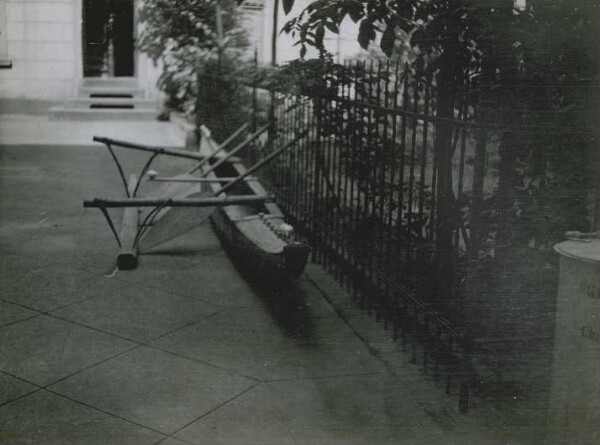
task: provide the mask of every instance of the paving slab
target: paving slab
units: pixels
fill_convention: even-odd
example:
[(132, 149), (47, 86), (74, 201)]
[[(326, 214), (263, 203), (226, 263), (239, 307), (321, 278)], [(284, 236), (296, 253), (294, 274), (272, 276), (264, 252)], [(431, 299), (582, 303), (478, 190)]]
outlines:
[(133, 347), (132, 343), (119, 338), (43, 315), (4, 327), (0, 331), (0, 370), (41, 386), (45, 386), (62, 378), (66, 377), (87, 367), (112, 357)]
[(155, 121), (143, 122), (135, 122), (103, 121), (99, 120), (82, 122), (65, 120), (61, 121), (53, 120), (44, 115), (6, 114), (0, 114), (0, 145), (32, 144), (43, 145), (77, 145), (90, 144), (94, 135), (108, 137), (116, 139), (136, 141), (143, 144), (150, 144), (169, 147), (182, 147), (185, 137), (180, 127), (172, 123)]
[(442, 427), (427, 416), (417, 402), (395, 378), (388, 374), (373, 376), (357, 376), (274, 383), (267, 385), (277, 401), (280, 411), (298, 443), (341, 444), (362, 444), (366, 443), (379, 444), (451, 444)]
[(277, 400), (273, 393), (264, 384), (255, 387), (176, 433), (174, 437), (196, 444), (227, 445), (239, 444), (252, 445), (293, 445), (297, 443), (285, 420)]
[(108, 295), (115, 291), (124, 287), (123, 283), (107, 279), (100, 275), (89, 272), (73, 269), (67, 269), (60, 267), (49, 266), (44, 268), (12, 273), (9, 279), (3, 279), (0, 285), (3, 300), (21, 305), (39, 311), (51, 311), (75, 302), (80, 301), (97, 296)]
[[(231, 261), (224, 253), (207, 256), (199, 255), (193, 260), (175, 255), (165, 255), (157, 254), (140, 256), (140, 267), (130, 272), (119, 273), (117, 278), (129, 284), (142, 283), (147, 286), (175, 293), (221, 307), (241, 307), (259, 304), (255, 293), (247, 282), (239, 278), (238, 274)], [(189, 242), (195, 243), (194, 239)]]
[(309, 443), (328, 445), (333, 444), (463, 444), (466, 437), (451, 439), (447, 431), (424, 413), (417, 401), (389, 374), (374, 376), (360, 376), (311, 379), (262, 384), (256, 387), (178, 432), (174, 436), (193, 443), (229, 444), (242, 443), (248, 444)]
[(2, 301), (0, 301), (0, 327), (4, 326), (26, 319), (34, 317), (40, 315), (39, 312), (33, 311), (24, 307), (10, 303)]
[(7, 405), (0, 407), (0, 444), (13, 445), (27, 444), (52, 445), (101, 445), (152, 445), (165, 436), (137, 425), (128, 422), (52, 393), (42, 390)]
[(195, 260), (202, 260), (204, 256), (215, 254), (223, 254), (223, 249), (209, 222), (205, 222), (192, 229), (187, 233), (166, 242), (142, 253), (149, 256), (154, 255), (174, 255)]
[(0, 372), (0, 406), (34, 391), (38, 390), (38, 387), (9, 375)]
[(261, 307), (229, 309), (152, 342), (157, 347), (228, 369), (265, 381), (272, 380), (304, 378), (363, 373), (376, 373), (384, 371), (381, 363), (371, 355), (360, 340), (335, 316), (319, 320), (311, 319), (309, 313), (301, 320), (274, 320), (267, 310)]
[(153, 349), (145, 347), (140, 347), (52, 386), (52, 390), (89, 405), (94, 406), (118, 416), (167, 434), (174, 432), (252, 387), (256, 382), (239, 375)]
[(167, 438), (161, 440), (154, 445), (185, 445), (190, 443), (171, 437), (165, 437)]
[(139, 342), (145, 342), (215, 313), (220, 309), (194, 299), (182, 297), (147, 286), (131, 286), (124, 289), (120, 289), (105, 297), (90, 299), (53, 312), (53, 316), (74, 321)]
[[(37, 259), (21, 255), (11, 254), (0, 249), (1, 256), (0, 257), (0, 277), (5, 277), (13, 273), (21, 271), (26, 271), (47, 266), (44, 262)], [(4, 223), (0, 223), (0, 230), (3, 224)]]

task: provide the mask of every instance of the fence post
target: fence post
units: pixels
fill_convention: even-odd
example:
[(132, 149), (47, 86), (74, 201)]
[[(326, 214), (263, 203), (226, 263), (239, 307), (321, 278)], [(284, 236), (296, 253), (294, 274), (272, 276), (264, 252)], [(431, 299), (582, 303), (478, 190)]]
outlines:
[[(453, 90), (454, 78), (452, 68), (454, 63), (450, 51), (442, 53), (442, 67), (438, 76), (437, 101), (434, 148), (437, 170), (437, 197), (436, 202), (437, 206), (436, 231), (436, 262), (438, 266), (438, 298), (445, 296), (452, 297), (453, 252), (452, 237), (455, 216), (453, 211), (454, 205), (452, 170), (452, 125), (450, 121), (454, 117)], [(437, 301), (441, 304), (446, 299)]]
[(200, 131), (200, 127), (203, 122), (203, 112), (204, 108), (202, 95), (203, 89), (202, 69), (200, 63), (195, 66), (197, 71), (196, 76), (197, 88), (195, 106), (195, 130), (196, 146), (199, 144), (201, 136)]
[(470, 237), (469, 262), (472, 264), (478, 261), (478, 253), (481, 246), (482, 237), (481, 214), (483, 207), (484, 180), (485, 176), (485, 163), (487, 140), (487, 131), (483, 126), (477, 129), (475, 153), (473, 163), (473, 175), (472, 198), (470, 229)]
[(254, 67), (255, 71), (252, 86), (252, 134), (257, 130), (257, 112), (258, 114), (257, 105), (257, 80), (258, 62), (258, 58), (257, 49), (255, 46), (254, 53)]

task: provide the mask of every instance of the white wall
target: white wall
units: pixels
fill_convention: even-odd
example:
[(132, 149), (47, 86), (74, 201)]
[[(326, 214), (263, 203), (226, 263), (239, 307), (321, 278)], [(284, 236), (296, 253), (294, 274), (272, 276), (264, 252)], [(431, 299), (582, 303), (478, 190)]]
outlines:
[[(348, 19), (343, 22), (337, 35), (327, 31), (325, 35), (325, 47), (335, 58), (337, 62), (354, 58), (360, 54), (367, 54), (360, 47), (357, 41), (358, 26)], [(294, 46), (295, 40), (291, 35), (279, 32), (288, 20), (296, 16), (314, 0), (295, 0), (293, 8), (288, 15), (284, 13), (281, 0), (279, 2), (278, 19), (277, 52), (276, 59), (278, 66), (300, 57), (300, 46)], [(264, 64), (270, 64), (272, 59), (271, 47), (273, 24), (273, 16), (274, 0), (264, 0), (262, 31), (262, 40), (259, 47), (259, 60)], [(307, 47), (306, 59), (318, 57), (318, 53), (313, 47)]]
[(69, 97), (74, 93), (80, 61), (78, 38), (80, 34), (77, 29), (80, 25), (80, 6), (78, 0), (0, 0), (5, 2), (6, 33), (8, 57), (13, 63), (12, 69), (0, 70), (0, 97), (9, 98), (35, 98), (48, 100)]
[[(5, 5), (7, 58), (12, 61), (12, 69), (0, 69), (0, 98), (16, 98), (50, 100), (57, 100), (76, 97), (83, 77), (81, 34), (82, 18), (82, 0), (0, 0)], [(158, 94), (155, 85), (161, 69), (142, 54), (137, 54), (135, 62), (136, 75), (140, 87), (144, 88), (148, 97), (154, 97)]]
[(138, 86), (144, 90), (146, 98), (156, 98), (161, 94), (156, 85), (159, 77), (162, 72), (162, 67), (159, 61), (156, 65), (150, 58), (143, 54), (137, 53), (135, 60), (135, 76), (138, 82)]

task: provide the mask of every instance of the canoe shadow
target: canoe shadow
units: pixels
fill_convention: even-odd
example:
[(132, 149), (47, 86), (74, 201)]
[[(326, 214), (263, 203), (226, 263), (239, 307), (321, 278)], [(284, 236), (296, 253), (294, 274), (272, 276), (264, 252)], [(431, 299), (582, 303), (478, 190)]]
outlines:
[(284, 334), (295, 341), (300, 347), (313, 348), (317, 347), (317, 314), (310, 304), (306, 292), (300, 285), (300, 281), (290, 278), (274, 280), (259, 276), (228, 252), (228, 255), (237, 271), (248, 284)]

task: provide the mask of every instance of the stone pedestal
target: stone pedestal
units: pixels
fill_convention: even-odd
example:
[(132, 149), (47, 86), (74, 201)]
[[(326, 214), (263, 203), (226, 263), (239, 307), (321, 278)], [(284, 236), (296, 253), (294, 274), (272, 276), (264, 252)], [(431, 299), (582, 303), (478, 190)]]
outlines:
[(566, 241), (556, 245), (555, 249), (560, 255), (559, 281), (556, 312), (555, 343), (549, 411), (549, 443), (558, 444), (600, 444), (600, 240), (586, 241)]

